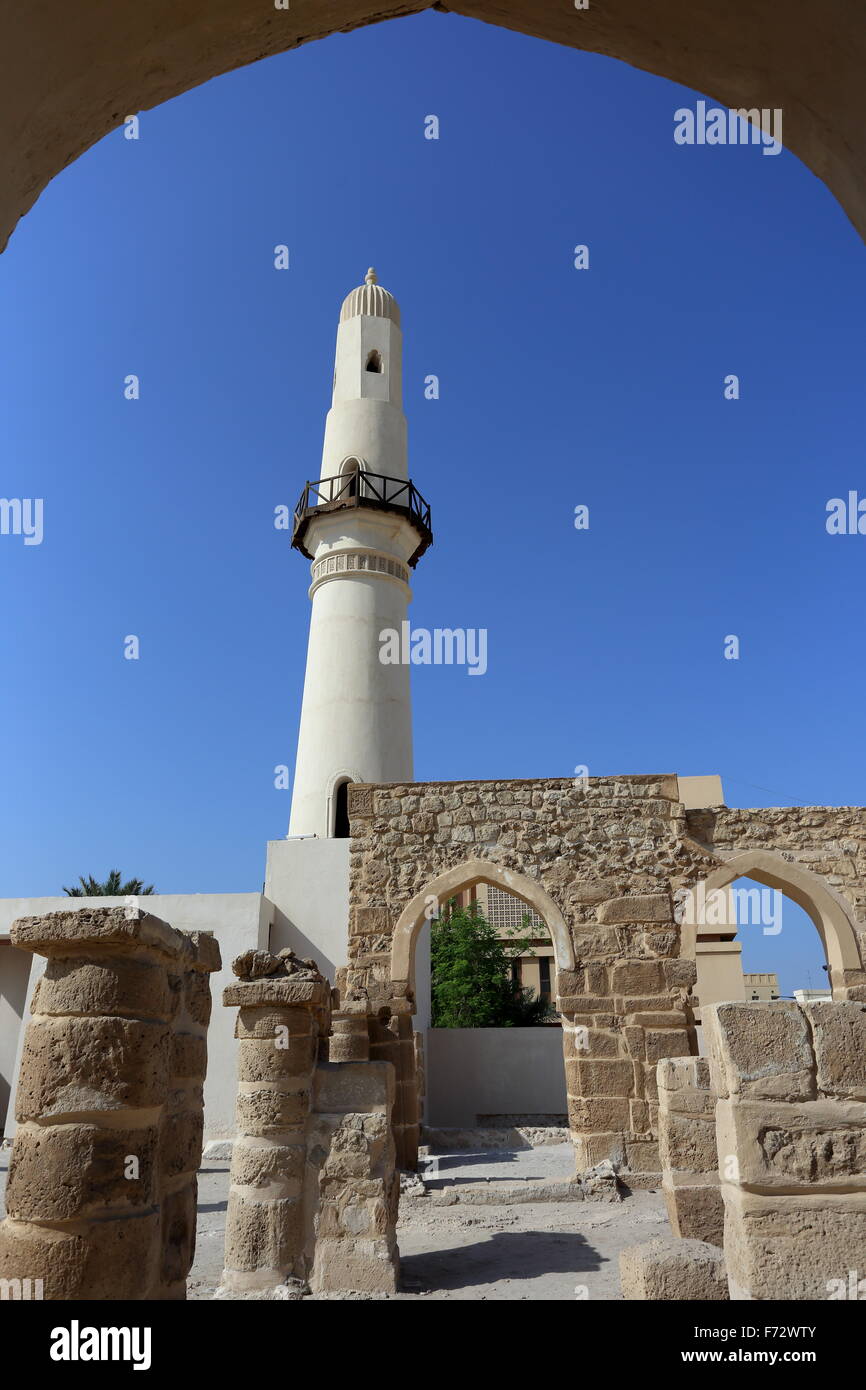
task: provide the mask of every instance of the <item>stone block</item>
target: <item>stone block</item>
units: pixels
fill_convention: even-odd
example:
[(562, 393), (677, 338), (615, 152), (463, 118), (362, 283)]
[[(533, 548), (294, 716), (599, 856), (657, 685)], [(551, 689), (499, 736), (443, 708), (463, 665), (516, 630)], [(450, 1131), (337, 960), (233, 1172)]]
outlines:
[(866, 1245), (866, 1194), (830, 1195), (767, 1196), (739, 1190), (725, 1183), (722, 1188), (725, 1205), (725, 1250), (732, 1300), (829, 1300), (834, 1287), (832, 1281), (847, 1280), (850, 1270), (863, 1270)]
[(630, 1100), (630, 1128), (634, 1133), (641, 1134), (647, 1133), (650, 1127), (649, 1114), (649, 1108), (647, 1102), (643, 1100)]
[(237, 1040), (273, 1040), (279, 1036), (302, 1037), (312, 1035), (315, 1031), (314, 1012), (307, 1008), (274, 1007), (241, 1008), (236, 1017), (234, 1035)]
[(251, 1083), (264, 1082), (278, 1082), (286, 1078), (297, 1077), (303, 1079), (310, 1078), (316, 1061), (317, 1040), (311, 1032), (304, 1036), (287, 1036), (280, 1034), (270, 1039), (246, 1040), (239, 1049), (238, 1064), (238, 1081)]
[(648, 1062), (656, 1062), (662, 1058), (689, 1054), (689, 1043), (688, 1032), (684, 1029), (668, 1029), (647, 1029), (645, 1037), (645, 1055)]
[(303, 980), (297, 981), (291, 976), (274, 976), (248, 981), (235, 980), (223, 990), (223, 1005), (246, 1008), (289, 1007), (305, 1005), (324, 1008), (330, 1004), (330, 986), (325, 982)]
[(309, 1111), (310, 1101), (310, 1090), (289, 1091), (274, 1091), (262, 1088), (249, 1091), (238, 1091), (236, 1105), (236, 1114), (238, 1133), (263, 1136), (294, 1128), (303, 1124)]
[(601, 1014), (613, 1014), (613, 996), (600, 996), (576, 995), (574, 996), (560, 996), (557, 1001), (557, 1009), (567, 1015), (574, 1015), (595, 1016)]
[(633, 1094), (634, 1073), (631, 1061), (627, 1059), (588, 1059), (567, 1061), (565, 1065), (568, 1095), (572, 1097), (627, 1097)]
[[(681, 1056), (672, 1058), (662, 1058), (657, 1065), (657, 1076), (659, 1089), (669, 1093), (678, 1092), (702, 1091), (710, 1093), (710, 1073), (707, 1058), (698, 1056)], [(710, 1109), (714, 1108), (715, 1096)]]
[(381, 1111), (386, 1113), (395, 1101), (396, 1079), (394, 1067), (388, 1062), (371, 1061), (352, 1063), (320, 1063), (315, 1071), (313, 1094), (313, 1109), (318, 1113), (337, 1113)]
[(817, 1094), (809, 1029), (806, 1016), (794, 1001), (779, 1000), (767, 1003), (728, 1002), (709, 1005), (701, 1010), (708, 1052), (712, 1089), (720, 1096), (734, 1095), (742, 1098), (795, 1101), (814, 1099)]
[(194, 1173), (200, 1167), (203, 1138), (203, 1113), (199, 1107), (188, 1107), (175, 1112), (163, 1113), (159, 1133), (159, 1164), (161, 1179), (164, 1181), (184, 1173)]
[[(598, 1097), (594, 1098), (569, 1096), (567, 1101), (570, 1127), (574, 1130), (591, 1133), (596, 1132), (627, 1131), (629, 1124), (629, 1102), (627, 1098)], [(600, 1158), (609, 1157), (606, 1152)]]
[(661, 1165), (658, 1144), (652, 1140), (625, 1138), (626, 1160), (628, 1169), (635, 1173), (652, 1173), (660, 1176)]
[(300, 1200), (283, 1198), (271, 1199), (252, 1197), (230, 1190), (226, 1220), (225, 1266), (227, 1270), (245, 1273), (268, 1271), (278, 1276), (303, 1272), (297, 1267), (303, 1242), (303, 1204)]
[[(640, 1011), (626, 1014), (630, 1022), (643, 1028), (656, 1030), (669, 1028), (673, 1024), (680, 1022), (683, 1015), (674, 1012), (672, 1007), (671, 1011), (659, 1012)], [(624, 999), (623, 1004), (627, 1007), (629, 1001)]]
[(697, 977), (697, 969), (696, 964), (693, 960), (681, 958), (667, 959), (662, 962), (666, 982), (668, 989), (690, 989), (695, 985)]
[(91, 907), (20, 918), (11, 924), (10, 939), (16, 945), (45, 956), (89, 956), (92, 948), (116, 947), (127, 952), (175, 961), (182, 959), (186, 949), (183, 936), (161, 920), (142, 910), (123, 906)]
[(207, 1059), (207, 1045), (206, 1038), (188, 1033), (173, 1033), (171, 1039), (171, 1051), (170, 1074), (173, 1079), (185, 1079), (202, 1081), (206, 1075)]
[(625, 1161), (625, 1144), (623, 1132), (601, 1132), (589, 1134), (573, 1134), (576, 1173), (581, 1173), (594, 1168), (600, 1163), (611, 1162), (621, 1166)]
[(127, 1208), (131, 1215), (158, 1202), (157, 1149), (157, 1130), (155, 1126), (138, 1129), (108, 1129), (86, 1124), (40, 1125), (23, 1123), (17, 1130), (10, 1166), (6, 1200), (7, 1214), (19, 1221), (60, 1222)]
[(803, 1006), (811, 1028), (816, 1065), (817, 1090), (828, 1096), (860, 1101), (866, 1100), (866, 1004), (855, 1002), (812, 1001)]
[(615, 898), (601, 904), (597, 910), (597, 919), (600, 924), (649, 923), (667, 923), (672, 921), (672, 912), (670, 896), (666, 894), (651, 894)]
[(212, 1009), (212, 1003), (209, 974), (196, 970), (191, 970), (186, 972), (183, 978), (183, 1007), (190, 1020), (204, 1029), (209, 1025)]
[(25, 1278), (43, 1280), (43, 1296), (46, 1301), (118, 1301), (141, 1300), (153, 1286), (158, 1276), (160, 1213), (144, 1213), (132, 1219), (121, 1218), (76, 1224), (73, 1230), (18, 1222), (8, 1218), (0, 1224), (0, 1279)]
[(43, 1017), (28, 1023), (20, 1069), (16, 1111), (18, 1121), (79, 1113), (83, 1111), (159, 1106), (167, 1095), (171, 1041), (167, 1025), (119, 1018)]
[(659, 1139), (661, 1156), (665, 1168), (695, 1173), (716, 1172), (718, 1165), (716, 1141), (716, 1125), (713, 1112), (694, 1115), (687, 1115), (677, 1111), (669, 1111), (662, 1105), (659, 1116)]
[(659, 1237), (644, 1244), (628, 1247), (620, 1252), (620, 1276), (623, 1299), (629, 1301), (723, 1301), (729, 1297), (724, 1257), (720, 1247), (703, 1241), (670, 1237)]
[(61, 1015), (143, 1016), (166, 1022), (172, 1017), (176, 1007), (176, 998), (170, 989), (164, 967), (149, 960), (120, 955), (95, 960), (81, 957), (50, 958), (33, 994), (32, 1014)]
[(231, 1155), (231, 1183), (233, 1188), (260, 1189), (244, 1194), (249, 1196), (298, 1197), (302, 1193), (306, 1161), (306, 1144), (300, 1140), (295, 1146), (242, 1137), (234, 1142)]
[(669, 1175), (663, 1175), (662, 1187), (668, 1216), (673, 1235), (680, 1238), (701, 1240), (722, 1247), (724, 1238), (724, 1205), (719, 1181), (701, 1182), (697, 1181), (677, 1182)]
[(626, 996), (651, 996), (660, 994), (665, 990), (666, 984), (662, 964), (655, 961), (626, 961), (615, 964), (613, 968), (611, 989), (613, 994)]
[(731, 1182), (735, 1181), (723, 1163), (726, 1156), (736, 1156), (737, 1182), (743, 1186), (778, 1189), (791, 1193), (841, 1190), (866, 1192), (866, 1103), (822, 1100), (802, 1105), (721, 1099), (716, 1110), (717, 1143), (723, 1171)]
[(317, 1243), (314, 1268), (311, 1284), (314, 1291), (320, 1294), (327, 1293), (394, 1294), (398, 1289), (399, 1262), (396, 1246), (386, 1237), (332, 1240), (325, 1239)]
[(222, 963), (220, 947), (217, 938), (210, 932), (196, 930), (181, 933), (190, 946), (189, 957), (192, 968), (205, 973), (212, 973), (221, 969)]

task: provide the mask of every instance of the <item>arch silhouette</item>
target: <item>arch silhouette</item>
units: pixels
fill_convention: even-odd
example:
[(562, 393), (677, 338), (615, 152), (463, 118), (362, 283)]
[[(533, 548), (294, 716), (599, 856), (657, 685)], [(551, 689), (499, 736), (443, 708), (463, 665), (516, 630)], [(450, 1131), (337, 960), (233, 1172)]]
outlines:
[[(706, 896), (727, 887), (737, 878), (748, 877), (785, 894), (806, 911), (819, 933), (830, 968), (834, 991), (845, 983), (845, 972), (863, 972), (863, 962), (853, 915), (842, 897), (831, 889), (822, 876), (783, 858), (779, 853), (758, 849), (732, 852), (723, 864), (693, 886), (694, 893), (702, 886)], [(682, 924), (681, 955), (692, 959), (696, 956), (697, 922), (684, 920)]]
[(394, 929), (391, 957), (391, 981), (406, 982), (410, 991), (414, 996), (415, 982), (415, 947), (420, 929), (427, 916), (431, 897), (442, 903), (459, 891), (479, 882), (490, 883), (518, 897), (541, 916), (551, 936), (557, 970), (574, 970), (574, 953), (571, 935), (559, 908), (539, 882), (512, 870), (507, 870), (489, 861), (472, 859), (439, 874), (411, 899), (401, 914)]
[[(21, 5), (5, 19), (6, 78), (0, 103), (0, 248), (50, 180), (104, 135), (122, 127), (129, 114), (150, 109), (218, 75), (328, 35), (432, 7), (433, 0), (407, 0), (389, 10), (373, 0), (334, 0), (323, 8), (310, 2), (253, 7), (245, 0), (150, 0), (147, 5), (105, 5), (102, 0), (79, 0), (74, 7)], [(781, 16), (772, 5), (739, 0), (715, 7), (690, 0), (670, 0), (660, 26), (658, 8), (637, 0), (608, 0), (580, 11), (557, 0), (453, 0), (450, 11), (580, 50), (603, 54), (688, 87), (731, 109), (781, 109), (784, 113), (784, 142), (833, 192), (862, 234), (866, 227), (866, 91), (861, 77), (866, 55), (866, 30), (854, 7), (835, 6), (819, 18), (809, 0), (789, 0)]]

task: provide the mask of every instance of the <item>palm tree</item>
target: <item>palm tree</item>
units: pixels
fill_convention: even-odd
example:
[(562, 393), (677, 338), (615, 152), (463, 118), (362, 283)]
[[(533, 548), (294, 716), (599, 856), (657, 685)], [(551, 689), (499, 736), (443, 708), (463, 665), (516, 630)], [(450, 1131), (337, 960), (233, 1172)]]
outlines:
[(112, 870), (103, 884), (90, 875), (86, 878), (79, 876), (80, 887), (63, 887), (63, 892), (69, 897), (100, 896), (134, 896), (151, 895), (155, 891), (153, 885), (144, 886), (143, 880), (135, 878), (122, 882), (120, 870)]

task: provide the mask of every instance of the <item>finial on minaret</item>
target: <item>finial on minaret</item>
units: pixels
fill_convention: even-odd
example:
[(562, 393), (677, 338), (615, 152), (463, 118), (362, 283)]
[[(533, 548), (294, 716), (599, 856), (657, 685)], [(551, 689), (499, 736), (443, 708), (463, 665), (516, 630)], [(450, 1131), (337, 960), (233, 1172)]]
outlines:
[(370, 284), (377, 284), (377, 276), (374, 267), (369, 267), (365, 276), (365, 283)]

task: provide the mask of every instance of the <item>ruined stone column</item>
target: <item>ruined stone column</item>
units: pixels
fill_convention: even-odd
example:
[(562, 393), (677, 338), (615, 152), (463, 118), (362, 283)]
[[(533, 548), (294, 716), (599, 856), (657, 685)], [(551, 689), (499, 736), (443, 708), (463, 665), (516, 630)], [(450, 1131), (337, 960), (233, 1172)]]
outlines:
[(721, 1246), (723, 1242), (724, 1211), (718, 1169), (715, 1116), (716, 1097), (710, 1088), (708, 1061), (701, 1057), (664, 1058), (657, 1066), (659, 1105), (659, 1146), (662, 1165), (662, 1186), (672, 1233), (678, 1237), (705, 1241)]
[(197, 931), (184, 936), (184, 955), (178, 963), (179, 973), (170, 977), (170, 983), (178, 998), (178, 1008), (172, 1022), (169, 1092), (161, 1119), (159, 1138), (159, 1167), (161, 1227), (161, 1251), (158, 1281), (153, 1296), (162, 1299), (183, 1299), (186, 1295), (186, 1280), (194, 1259), (196, 1226), (197, 1174), (201, 1162), (203, 1135), (203, 1087), (207, 1062), (207, 1032), (211, 1011), (210, 973), (221, 968), (219, 947), (214, 937)]
[(724, 1246), (732, 1300), (821, 1300), (863, 1298), (857, 1287), (866, 1269), (866, 1003), (819, 1001), (801, 1007), (794, 1001), (781, 1000), (768, 1003), (721, 1003), (703, 1008), (703, 1022), (708, 1045), (711, 1083), (720, 1096), (716, 1110), (718, 1157), (725, 1211)]
[(393, 1111), (393, 1125), (397, 1167), (406, 1171), (416, 1171), (420, 1133), (420, 1112), (418, 1082), (415, 1060), (415, 1044), (412, 1023), (414, 1005), (408, 997), (394, 997), (370, 1019), (370, 1060), (390, 1062), (395, 1068), (396, 1088)]
[(304, 1193), (308, 1117), (320, 1035), (328, 1032), (331, 990), (313, 962), (298, 962), (290, 950), (276, 955), (250, 950), (232, 963), (239, 982), (224, 989), (223, 1004), (240, 1006), (234, 1035), (239, 1038), (237, 1136), (233, 1145), (225, 1245), (225, 1266), (220, 1294), (281, 1298), (290, 1295), (293, 1281), (305, 1280), (309, 1271)]
[(399, 1260), (396, 1238), (399, 1191), (391, 1113), (395, 1096), (394, 1067), (382, 1061), (323, 1063), (316, 1068), (313, 1109), (309, 1124), (307, 1182), (315, 1241), (311, 1285), (316, 1294), (393, 1294), (398, 1288)]
[[(0, 1277), (41, 1279), (46, 1300), (137, 1300), (160, 1296), (163, 1217), (160, 1205), (162, 1193), (161, 1129), (173, 1068), (172, 1024), (180, 1003), (176, 979), (195, 950), (185, 937), (158, 919), (136, 908), (113, 907), (67, 911), (17, 920), (10, 931), (14, 944), (48, 957), (47, 968), (34, 993), (21, 1064), (16, 1111), (18, 1123), (6, 1196), (8, 1217), (0, 1227)], [(219, 954), (202, 947), (201, 971), (211, 970)]]

